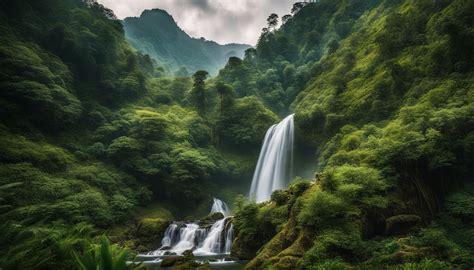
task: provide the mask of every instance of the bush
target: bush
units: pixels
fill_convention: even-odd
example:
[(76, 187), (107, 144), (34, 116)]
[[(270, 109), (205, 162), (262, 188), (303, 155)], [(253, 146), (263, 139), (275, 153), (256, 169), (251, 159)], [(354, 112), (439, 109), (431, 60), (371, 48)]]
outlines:
[(339, 225), (345, 220), (348, 214), (348, 207), (343, 200), (337, 196), (324, 191), (314, 191), (310, 196), (298, 216), (298, 221), (301, 225), (321, 230)]

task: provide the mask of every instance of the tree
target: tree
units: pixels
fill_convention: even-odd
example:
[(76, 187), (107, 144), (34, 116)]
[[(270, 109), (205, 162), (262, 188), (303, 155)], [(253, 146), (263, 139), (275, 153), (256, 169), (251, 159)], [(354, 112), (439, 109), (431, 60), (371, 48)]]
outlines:
[(254, 48), (250, 48), (246, 50), (244, 56), (244, 61), (249, 61), (247, 62), (255, 63), (257, 56), (257, 50)]
[(285, 24), (293, 17), (289, 14), (285, 15), (282, 17), (282, 24)]
[(298, 2), (294, 4), (291, 10), (291, 13), (294, 14), (298, 13), (306, 4), (305, 2)]
[(271, 29), (271, 28), (275, 29), (278, 24), (278, 18), (279, 18), (277, 14), (273, 13), (267, 18), (268, 28)]
[(191, 101), (195, 107), (198, 113), (201, 117), (205, 118), (206, 112), (207, 100), (206, 96), (205, 81), (209, 74), (208, 72), (203, 70), (200, 70), (193, 74), (194, 83), (190, 94), (191, 96)]
[(232, 106), (234, 99), (234, 92), (233, 88), (229, 85), (221, 81), (218, 81), (215, 86), (215, 91), (219, 94), (220, 104), (220, 115), (222, 116), (224, 110), (229, 107)]

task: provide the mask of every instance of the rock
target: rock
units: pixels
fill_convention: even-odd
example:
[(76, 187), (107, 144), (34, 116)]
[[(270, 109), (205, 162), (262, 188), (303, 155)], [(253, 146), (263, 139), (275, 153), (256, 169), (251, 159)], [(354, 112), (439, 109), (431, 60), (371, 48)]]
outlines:
[(169, 246), (164, 246), (159, 249), (161, 250), (169, 250), (173, 247)]
[(185, 257), (183, 256), (166, 256), (168, 257), (164, 257), (160, 265), (160, 267), (171, 267), (179, 265), (184, 263), (187, 261)]
[(214, 213), (213, 213), (207, 216), (200, 221), (199, 220), (199, 225), (203, 228), (211, 227), (215, 222), (224, 218), (224, 216), (222, 213), (218, 212)]
[(415, 229), (419, 226), (421, 222), (421, 218), (419, 216), (415, 215), (397, 215), (386, 219), (386, 223), (385, 234), (388, 235), (404, 235), (409, 233)]
[(163, 254), (166, 256), (170, 256), (177, 255), (177, 253), (168, 251), (167, 251)]
[(192, 250), (187, 250), (183, 252), (182, 255), (187, 258), (194, 259), (194, 255)]
[(148, 251), (153, 249), (160, 245), (162, 236), (163, 236), (166, 229), (170, 223), (169, 221), (161, 218), (144, 218), (138, 222), (135, 233), (136, 242), (140, 245), (144, 247)]

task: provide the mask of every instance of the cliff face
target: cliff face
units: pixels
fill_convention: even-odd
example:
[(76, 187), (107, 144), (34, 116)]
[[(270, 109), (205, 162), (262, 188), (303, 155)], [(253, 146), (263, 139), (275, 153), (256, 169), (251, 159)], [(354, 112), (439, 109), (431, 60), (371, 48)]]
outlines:
[(144, 11), (140, 17), (136, 17), (126, 18), (123, 22), (126, 38), (135, 48), (149, 55), (160, 63), (166, 69), (171, 72), (175, 72), (184, 67), (190, 72), (194, 72), (201, 69), (206, 70), (212, 74), (216, 74), (218, 70), (224, 66), (229, 57), (236, 56), (242, 58), (246, 49), (250, 48), (250, 45), (240, 44), (231, 44), (221, 45), (215, 42), (202, 39), (192, 38), (180, 28), (174, 20), (165, 10), (154, 9)]

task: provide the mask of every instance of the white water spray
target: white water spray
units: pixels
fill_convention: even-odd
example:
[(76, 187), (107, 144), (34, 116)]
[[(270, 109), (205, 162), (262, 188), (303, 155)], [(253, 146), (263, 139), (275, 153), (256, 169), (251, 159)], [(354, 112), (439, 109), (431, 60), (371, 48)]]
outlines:
[(221, 200), (214, 198), (213, 204), (211, 208), (210, 214), (221, 212), (225, 217), (217, 221), (209, 228), (202, 228), (196, 223), (182, 223), (176, 222), (171, 224), (166, 230), (159, 249), (148, 254), (150, 255), (162, 256), (169, 254), (181, 254), (187, 250), (193, 250), (194, 255), (209, 255), (230, 253), (233, 239), (233, 226), (230, 222), (230, 212), (227, 205)]
[(294, 122), (294, 114), (292, 114), (283, 119), (280, 123), (272, 126), (266, 133), (252, 181), (249, 197), (255, 199), (257, 203), (265, 201), (270, 199), (271, 193), (275, 190), (282, 189), (286, 187), (291, 177), (293, 161)]

